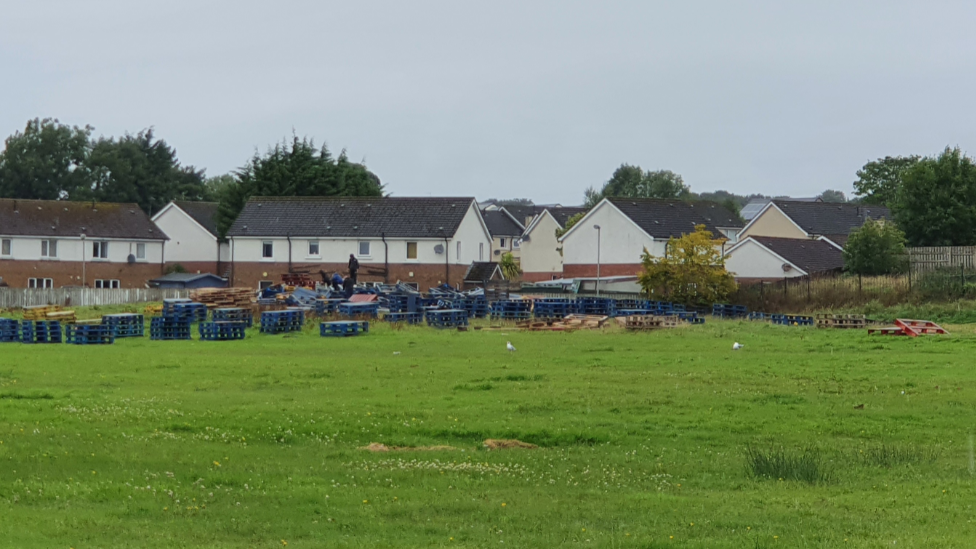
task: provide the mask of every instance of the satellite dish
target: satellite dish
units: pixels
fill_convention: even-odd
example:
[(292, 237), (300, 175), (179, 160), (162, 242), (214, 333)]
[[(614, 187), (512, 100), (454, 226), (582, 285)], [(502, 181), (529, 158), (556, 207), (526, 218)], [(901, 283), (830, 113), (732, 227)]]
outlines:
[(792, 270), (792, 265), (788, 264), (789, 263), (785, 263), (782, 265), (782, 269), (784, 272), (788, 272)]
[(434, 250), (436, 254), (443, 254), (444, 252), (444, 246), (440, 244), (436, 244), (438, 245), (435, 245)]
[(131, 254), (129, 254), (127, 258), (127, 263), (130, 264), (134, 264), (136, 263), (136, 259), (135, 255)]

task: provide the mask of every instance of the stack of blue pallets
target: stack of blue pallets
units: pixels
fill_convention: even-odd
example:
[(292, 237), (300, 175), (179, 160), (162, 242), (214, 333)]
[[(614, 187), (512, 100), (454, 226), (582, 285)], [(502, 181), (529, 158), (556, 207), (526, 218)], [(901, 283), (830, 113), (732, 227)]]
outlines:
[(615, 300), (607, 298), (586, 297), (578, 299), (578, 311), (580, 314), (591, 315), (608, 316), (612, 317), (616, 315), (616, 311)]
[(21, 337), (20, 326), (20, 321), (14, 319), (0, 318), (0, 343), (5, 342), (19, 342)]
[(319, 298), (315, 300), (314, 309), (316, 314), (320, 316), (324, 316), (337, 312), (339, 304), (343, 302), (344, 300), (340, 298)]
[(763, 321), (768, 320), (771, 315), (761, 312), (749, 312), (747, 318), (752, 321)]
[(175, 317), (152, 317), (150, 324), (150, 336), (151, 340), (191, 340), (191, 323), (190, 319)]
[(533, 310), (535, 318), (554, 319), (561, 319), (577, 312), (577, 304), (576, 300), (557, 298), (546, 298), (536, 300), (534, 304)]
[(211, 311), (211, 320), (214, 322), (243, 322), (248, 328), (253, 326), (253, 315), (251, 309), (245, 308), (218, 308)]
[(102, 324), (70, 324), (66, 326), (66, 340), (67, 344), (84, 345), (113, 344), (115, 339), (114, 332), (110, 326)]
[(214, 321), (210, 322), (202, 322), (198, 324), (198, 328), (200, 335), (200, 339), (204, 341), (217, 341), (240, 340), (245, 338), (246, 330), (248, 326), (246, 322), (242, 321)]
[(267, 311), (262, 313), (261, 318), (261, 332), (271, 334), (301, 331), (304, 324), (305, 316), (304, 311), (300, 309), (287, 309), (280, 311)]
[(114, 331), (115, 338), (139, 337), (143, 337), (145, 333), (144, 315), (140, 314), (112, 314), (102, 316), (102, 324), (110, 326)]
[(60, 321), (24, 321), (21, 323), (22, 343), (62, 343), (63, 339), (63, 333)]
[(712, 307), (712, 316), (717, 318), (734, 319), (747, 318), (749, 312), (747, 306), (723, 304), (714, 304)]
[(814, 318), (810, 316), (779, 314), (769, 315), (770, 321), (774, 324), (790, 326), (814, 326)]
[(379, 303), (375, 301), (373, 302), (344, 302), (339, 304), (338, 310), (341, 315), (352, 318), (365, 317), (378, 318)]
[(672, 311), (664, 316), (669, 316), (688, 323), (695, 324), (705, 324), (705, 318), (697, 314), (699, 313), (692, 311), (678, 311), (672, 309)]
[(501, 319), (504, 320), (528, 320), (531, 316), (531, 310), (532, 302), (525, 300), (499, 300), (491, 303), (490, 314), (493, 320)]
[(418, 324), (423, 322), (424, 318), (424, 313), (420, 312), (391, 312), (384, 315), (383, 320), (392, 323), (403, 322), (409, 324)]
[(465, 310), (467, 310), (469, 318), (486, 318), (489, 313), (489, 304), (485, 296), (481, 295), (482, 296), (473, 296), (466, 298), (464, 306)]
[(320, 323), (320, 336), (325, 337), (338, 337), (355, 336), (365, 334), (369, 332), (369, 322), (365, 321), (335, 321), (333, 322), (324, 322)]
[(468, 314), (466, 310), (462, 309), (428, 309), (426, 313), (427, 325), (437, 328), (451, 328), (468, 325)]

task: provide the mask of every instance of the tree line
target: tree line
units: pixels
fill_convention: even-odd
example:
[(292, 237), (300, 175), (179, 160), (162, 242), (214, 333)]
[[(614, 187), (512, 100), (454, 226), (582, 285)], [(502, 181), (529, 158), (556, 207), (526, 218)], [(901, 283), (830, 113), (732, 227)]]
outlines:
[(312, 140), (295, 136), (270, 148), (263, 154), (256, 153), (240, 168), (229, 174), (207, 177), (204, 170), (181, 164), (173, 147), (157, 137), (151, 128), (119, 137), (93, 137), (93, 126), (70, 126), (53, 119), (29, 120), (24, 129), (8, 137), (0, 154), (0, 198), (137, 203), (150, 216), (173, 200), (219, 202), (218, 229), (223, 237), (250, 196), (382, 196), (384, 187), (379, 178), (362, 164), (350, 161), (344, 150), (335, 158), (326, 146), (316, 147)]

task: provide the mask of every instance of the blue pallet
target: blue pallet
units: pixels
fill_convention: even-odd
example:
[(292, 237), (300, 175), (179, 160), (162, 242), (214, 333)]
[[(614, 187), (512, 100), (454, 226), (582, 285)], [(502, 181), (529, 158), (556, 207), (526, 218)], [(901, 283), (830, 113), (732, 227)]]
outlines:
[(340, 314), (350, 318), (365, 317), (378, 318), (379, 302), (357, 302), (353, 303), (349, 302), (344, 302), (339, 304), (338, 310)]
[(21, 341), (24, 343), (62, 343), (63, 339), (63, 330), (60, 321), (23, 321), (21, 324)]
[(429, 326), (440, 328), (450, 328), (468, 325), (468, 315), (466, 310), (460, 309), (429, 309), (426, 313), (426, 321)]
[(798, 315), (775, 314), (769, 315), (771, 322), (774, 324), (790, 326), (814, 326), (814, 318), (810, 316)]
[(369, 322), (365, 321), (335, 321), (333, 322), (324, 322), (320, 323), (320, 336), (325, 337), (340, 337), (355, 336), (365, 334), (369, 332)]
[[(656, 309), (643, 308), (645, 309), (616, 309), (616, 317), (636, 316), (643, 315), (652, 315), (659, 314)], [(665, 314), (662, 311), (661, 315)]]
[(424, 322), (424, 313), (420, 312), (391, 312), (384, 315), (383, 320), (389, 322), (404, 322), (410, 324), (418, 324)]
[(580, 298), (578, 301), (578, 311), (580, 314), (606, 316), (615, 316), (616, 312), (615, 307), (615, 300), (607, 298)]
[(65, 341), (69, 344), (80, 345), (91, 345), (112, 344), (115, 340), (114, 332), (110, 326), (99, 324), (71, 324), (66, 327)]
[(116, 338), (137, 337), (143, 337), (145, 334), (145, 327), (144, 316), (141, 314), (113, 314), (111, 315), (103, 315), (102, 320), (102, 324), (110, 326), (114, 331)]
[(738, 318), (747, 318), (749, 312), (747, 307), (739, 305), (714, 304), (712, 308), (712, 317), (735, 319)]
[(320, 298), (315, 301), (314, 308), (317, 315), (322, 316), (326, 316), (327, 314), (336, 313), (338, 310), (339, 304), (343, 302), (344, 300), (340, 298)]
[(243, 321), (211, 321), (213, 322), (199, 322), (198, 329), (201, 341), (218, 341), (241, 340), (245, 338), (247, 326), (247, 323)]
[(304, 324), (305, 316), (304, 310), (300, 309), (288, 309), (281, 311), (266, 311), (261, 314), (261, 332), (272, 334), (301, 331)]
[(151, 340), (163, 341), (176, 340), (191, 340), (191, 323), (189, 319), (184, 319), (169, 317), (153, 317), (150, 322), (150, 336)]
[(569, 315), (578, 313), (578, 305), (575, 300), (546, 298), (535, 301), (533, 308), (533, 313), (536, 318), (553, 319), (562, 319)]
[(0, 318), (0, 342), (19, 342), (21, 337), (20, 325), (20, 321), (14, 319)]
[(757, 321), (762, 321), (769, 320), (770, 315), (766, 314), (762, 312), (750, 312), (747, 316), (748, 320)]
[(704, 324), (706, 318), (699, 316), (697, 312), (679, 311), (673, 311), (668, 314), (663, 316), (668, 316), (673, 317), (681, 321), (687, 322), (693, 324)]
[(253, 327), (253, 314), (250, 308), (216, 308), (211, 313), (211, 321), (216, 322), (244, 322), (248, 328)]

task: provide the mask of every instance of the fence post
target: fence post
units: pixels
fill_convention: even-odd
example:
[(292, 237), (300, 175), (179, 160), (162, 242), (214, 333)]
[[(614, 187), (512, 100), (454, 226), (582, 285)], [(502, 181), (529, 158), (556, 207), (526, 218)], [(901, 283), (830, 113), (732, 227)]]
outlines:
[(811, 275), (807, 275), (806, 280), (807, 278), (807, 300), (810, 301), (811, 299)]
[(860, 272), (858, 275), (858, 294), (860, 295), (862, 291), (862, 276)]
[(765, 304), (764, 291), (765, 281), (761, 280), (760, 279), (759, 285), (760, 283), (760, 299), (761, 307), (765, 312)]

